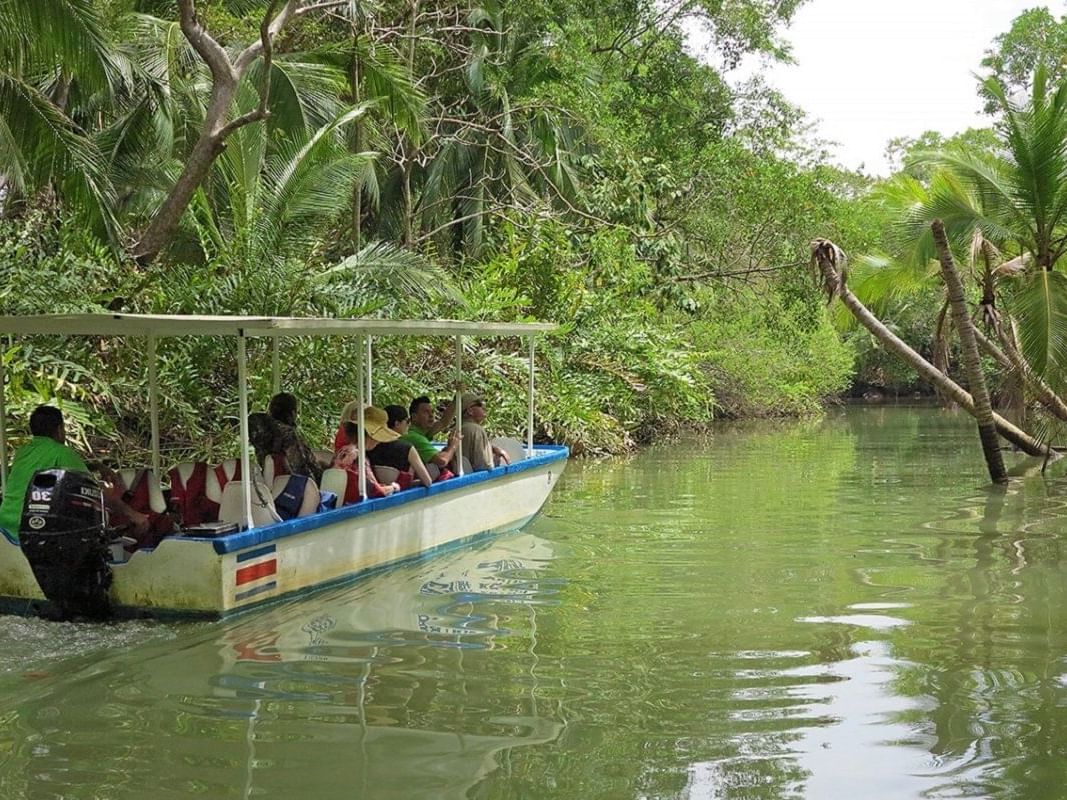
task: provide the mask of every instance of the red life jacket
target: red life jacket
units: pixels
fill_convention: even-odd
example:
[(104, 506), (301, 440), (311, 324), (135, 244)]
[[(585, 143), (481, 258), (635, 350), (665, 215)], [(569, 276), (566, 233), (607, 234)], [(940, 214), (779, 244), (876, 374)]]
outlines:
[(174, 531), (174, 521), (169, 515), (155, 511), (151, 506), (151, 502), (147, 469), (140, 469), (137, 474), (132, 485), (123, 495), (123, 501), (133, 510), (146, 515), (149, 521), (149, 527), (147, 532), (138, 538), (138, 547), (155, 547), (163, 537)]
[(218, 517), (219, 505), (208, 498), (205, 493), (207, 469), (207, 463), (197, 462), (187, 482), (183, 481), (177, 468), (170, 469), (171, 487), (171, 508), (178, 513), (184, 527), (199, 525), (204, 522), (216, 521)]

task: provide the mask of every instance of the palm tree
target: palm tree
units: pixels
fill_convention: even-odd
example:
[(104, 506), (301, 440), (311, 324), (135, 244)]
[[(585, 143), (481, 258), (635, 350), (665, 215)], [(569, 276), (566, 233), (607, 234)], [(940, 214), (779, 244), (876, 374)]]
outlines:
[(570, 204), (577, 192), (578, 182), (575, 166), (581, 135), (579, 122), (548, 101), (538, 98), (544, 88), (563, 77), (552, 61), (551, 43), (532, 31), (514, 30), (501, 4), (489, 2), (471, 12), (468, 23), (471, 28), (471, 55), (464, 71), (465, 93), (444, 110), (441, 128), (443, 140), (426, 172), (418, 205), (425, 233), (419, 238), (424, 241), (448, 230), (468, 254), (476, 254), (482, 246), (485, 215), (498, 208), (524, 210)]
[[(831, 240), (817, 239), (811, 244), (812, 266), (822, 278), (824, 287), (830, 299), (839, 298), (857, 320), (875, 336), (886, 348), (900, 357), (920, 375), (972, 415), (976, 413), (974, 400), (972, 396), (908, 345), (873, 314), (856, 296), (847, 285), (844, 254)], [(1050, 448), (994, 412), (993, 420), (997, 433), (1030, 455), (1049, 456)]]
[(1010, 310), (1019, 322), (1022, 351), (1029, 366), (1060, 392), (1067, 383), (1067, 279), (1059, 268), (1067, 249), (1067, 79), (1053, 90), (1047, 84), (1047, 72), (1042, 66), (1035, 74), (1032, 94), (1026, 105), (1015, 105), (1001, 85), (991, 78), (984, 86), (1000, 108), (1003, 152), (991, 154), (952, 151), (929, 155), (927, 159), (942, 168), (965, 189), (977, 196), (979, 203), (958, 207), (955, 218), (945, 220), (950, 230), (971, 228), (1002, 249), (1030, 259), (1032, 263), (1010, 301)]
[(92, 0), (36, 0), (32, 2), (0, 2), (0, 170), (4, 203), (14, 196), (27, 195), (48, 187), (77, 199), (112, 230), (113, 190), (106, 176), (105, 161), (100, 150), (67, 111), (73, 94), (88, 96), (96, 92), (108, 93), (117, 79), (116, 63)]

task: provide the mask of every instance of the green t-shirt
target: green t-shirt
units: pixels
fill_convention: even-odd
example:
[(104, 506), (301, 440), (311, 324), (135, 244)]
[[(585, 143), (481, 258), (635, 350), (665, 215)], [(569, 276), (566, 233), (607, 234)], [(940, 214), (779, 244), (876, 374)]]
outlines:
[(428, 463), (439, 451), (432, 443), (427, 433), (413, 425), (412, 425), (404, 436), (400, 437), (398, 440), (406, 442), (415, 448), (424, 463)]
[(17, 540), (25, 495), (33, 475), (40, 470), (59, 468), (82, 472), (88, 472), (86, 465), (80, 456), (71, 448), (45, 436), (35, 436), (28, 444), (18, 450), (7, 478), (6, 489), (0, 509), (0, 526)]

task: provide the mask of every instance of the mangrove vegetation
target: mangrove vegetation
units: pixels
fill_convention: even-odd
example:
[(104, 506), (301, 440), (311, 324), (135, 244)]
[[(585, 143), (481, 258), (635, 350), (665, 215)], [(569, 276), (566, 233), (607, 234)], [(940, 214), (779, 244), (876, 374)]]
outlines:
[[(822, 239), (850, 257), (837, 294), (862, 306), (936, 372), (974, 389), (976, 370), (989, 378), (989, 415), (1010, 405), (1021, 428), (1033, 401), (1055, 409), (1067, 366), (1067, 294), (1059, 264), (1067, 245), (1067, 92), (1054, 45), (1067, 27), (1042, 9), (1024, 14), (990, 46), (976, 91), (988, 102), (989, 128), (890, 142), (896, 173), (886, 179), (834, 166), (806, 115), (742, 63), (788, 58), (788, 24), (803, 0), (597, 0), (426, 2), (422, 0), (37, 0), (0, 4), (0, 306), (5, 314), (118, 311), (137, 313), (368, 316), (554, 321), (561, 329), (540, 346), (537, 436), (569, 443), (576, 453), (618, 453), (652, 436), (718, 418), (809, 414), (852, 391), (891, 395), (947, 386), (887, 355), (878, 336), (851, 326), (811, 279), (809, 242)], [(111, 342), (3, 341), (11, 434), (18, 435), (28, 410), (42, 401), (61, 404), (84, 443), (142, 448), (147, 441), (147, 377), (140, 352)], [(231, 341), (167, 339), (159, 350), (164, 440), (176, 458), (194, 450), (213, 455), (233, 447), (235, 353)], [(354, 390), (354, 354), (333, 342), (294, 339), (285, 344), (286, 383), (303, 401), (302, 425), (323, 439)], [(450, 390), (452, 355), (440, 342), (376, 341), (375, 397), (391, 403)], [(519, 430), (524, 420), (525, 355), (518, 341), (473, 342), (465, 384), (494, 397), (494, 428)], [(965, 351), (968, 378), (953, 338), (930, 225), (937, 218), (962, 274), (962, 302), (981, 312), (975, 335), (983, 357)], [(254, 398), (262, 406), (270, 392), (269, 343), (251, 347)], [(1052, 432), (1049, 413), (1032, 419), (1026, 447), (1037, 451)]]

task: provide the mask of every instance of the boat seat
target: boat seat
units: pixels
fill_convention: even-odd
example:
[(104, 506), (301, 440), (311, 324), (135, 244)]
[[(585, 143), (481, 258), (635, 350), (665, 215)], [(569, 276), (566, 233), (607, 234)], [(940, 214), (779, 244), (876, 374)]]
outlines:
[(372, 470), (377, 480), (383, 484), (389, 484), (397, 481), (400, 473), (396, 468), (384, 465), (374, 465)]
[[(241, 480), (240, 460), (236, 459), (227, 459), (213, 467), (209, 465), (205, 485), (205, 494), (211, 501), (221, 504), (224, 488), (230, 481)], [(250, 464), (258, 479), (263, 480), (263, 473), (258, 464), (253, 459)]]
[(164, 514), (167, 510), (167, 505), (158, 478), (152, 470), (147, 468), (141, 469), (123, 469), (118, 471), (118, 475), (122, 484), (122, 488), (127, 492), (133, 492), (137, 483), (143, 472), (144, 479), (147, 483), (147, 497), (148, 509), (157, 514)]
[(524, 444), (513, 438), (507, 437), (498, 437), (491, 440), (491, 445), (503, 450), (508, 456), (510, 463), (516, 463), (526, 459), (526, 449)]
[[(240, 480), (230, 480), (222, 490), (219, 514), (219, 521), (230, 522), (243, 526), (245, 522), (245, 482)], [(265, 485), (257, 479), (252, 494), (252, 524), (257, 527), (269, 525), (281, 521), (274, 507), (273, 496)]]
[(290, 474), (286, 460), (283, 455), (275, 454), (266, 457), (262, 466), (262, 470), (264, 481), (268, 486), (274, 486), (276, 478), (286, 476)]
[(322, 491), (331, 492), (337, 496), (337, 508), (347, 503), (355, 502), (359, 498), (358, 479), (356, 473), (342, 468), (329, 468), (323, 471), (321, 486)]
[[(206, 522), (217, 521), (218, 503), (207, 498), (206, 491), (207, 476), (214, 469), (204, 462), (180, 462), (169, 471), (171, 486), (171, 508), (179, 517), (183, 526), (193, 526)], [(194, 478), (200, 470), (204, 471)]]
[[(295, 516), (300, 517), (308, 516), (317, 512), (320, 502), (319, 488), (313, 479), (307, 478), (304, 485), (303, 499)], [(272, 495), (275, 500), (284, 492), (289, 482), (291, 475), (279, 475), (273, 479), (273, 490)]]

